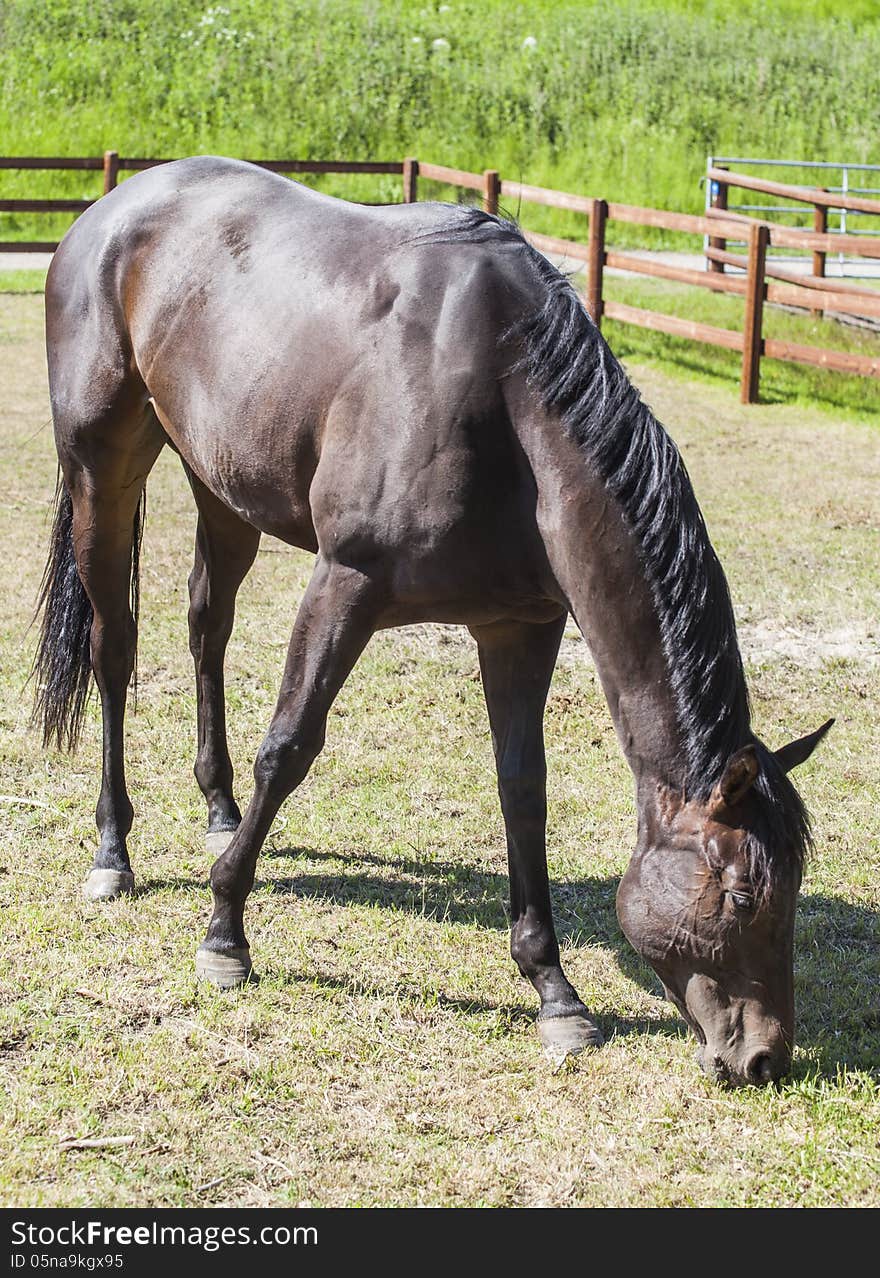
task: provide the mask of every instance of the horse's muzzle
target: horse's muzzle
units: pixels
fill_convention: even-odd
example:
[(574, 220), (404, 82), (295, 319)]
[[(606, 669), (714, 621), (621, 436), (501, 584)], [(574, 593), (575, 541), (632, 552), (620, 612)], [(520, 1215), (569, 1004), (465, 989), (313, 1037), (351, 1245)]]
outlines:
[(709, 1046), (701, 1046), (696, 1054), (702, 1071), (715, 1081), (730, 1087), (761, 1086), (777, 1084), (791, 1069), (791, 1054), (783, 1042), (776, 1045), (766, 1044), (750, 1048), (739, 1057), (732, 1058), (728, 1055), (715, 1054)]

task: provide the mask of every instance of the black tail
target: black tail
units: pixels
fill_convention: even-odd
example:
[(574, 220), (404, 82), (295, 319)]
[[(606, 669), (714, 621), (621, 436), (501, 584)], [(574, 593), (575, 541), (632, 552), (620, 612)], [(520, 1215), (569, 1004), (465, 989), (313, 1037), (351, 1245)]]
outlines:
[[(43, 612), (40, 637), (31, 673), (36, 683), (33, 722), (41, 727), (44, 746), (55, 739), (60, 749), (74, 750), (78, 742), (91, 683), (90, 634), (93, 617), (92, 606), (80, 580), (75, 561), (72, 536), (73, 511), (70, 493), (59, 476), (50, 551), (41, 586), (37, 609)], [(131, 570), (131, 607), (136, 625), (138, 620), (140, 591), (139, 581), (140, 553), (146, 507), (145, 491), (139, 501), (134, 520)]]

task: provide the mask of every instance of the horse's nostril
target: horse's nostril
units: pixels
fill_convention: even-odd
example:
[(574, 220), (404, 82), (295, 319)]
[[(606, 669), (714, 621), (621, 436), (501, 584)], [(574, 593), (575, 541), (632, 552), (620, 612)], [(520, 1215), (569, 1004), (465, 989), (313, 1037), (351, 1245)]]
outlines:
[(746, 1072), (749, 1082), (756, 1085), (762, 1085), (775, 1081), (776, 1077), (771, 1056), (766, 1053), (759, 1053), (752, 1057), (747, 1064)]

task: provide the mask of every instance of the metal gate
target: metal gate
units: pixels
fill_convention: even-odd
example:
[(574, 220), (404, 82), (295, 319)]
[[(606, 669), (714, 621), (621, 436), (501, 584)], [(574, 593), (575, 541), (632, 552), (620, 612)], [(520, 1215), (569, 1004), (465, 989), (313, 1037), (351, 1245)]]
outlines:
[[(880, 164), (797, 161), (711, 155), (707, 159), (707, 171), (719, 167), (748, 169), (750, 176), (770, 178), (776, 176), (772, 173), (760, 174), (761, 169), (781, 169), (805, 170), (803, 185), (814, 186), (829, 192), (880, 199)], [(727, 203), (731, 212), (761, 216), (790, 226), (812, 229), (812, 207), (787, 201), (781, 204)], [(878, 233), (878, 217), (855, 210), (829, 209), (827, 231), (831, 233), (876, 237)], [(826, 276), (852, 278), (880, 278), (880, 263), (848, 257), (841, 253), (826, 257)], [(718, 183), (704, 179), (706, 211), (710, 208), (717, 193)], [(773, 254), (775, 259), (796, 264), (810, 260), (777, 252)], [(742, 192), (743, 197), (748, 198), (749, 192)], [(709, 246), (707, 236), (704, 247)]]

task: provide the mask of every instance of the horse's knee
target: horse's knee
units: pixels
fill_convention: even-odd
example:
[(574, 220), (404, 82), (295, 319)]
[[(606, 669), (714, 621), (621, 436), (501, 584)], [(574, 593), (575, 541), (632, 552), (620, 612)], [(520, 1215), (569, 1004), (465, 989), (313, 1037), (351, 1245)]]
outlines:
[(257, 786), (268, 793), (285, 797), (302, 781), (324, 744), (325, 735), (322, 729), (314, 732), (299, 731), (294, 733), (270, 732), (261, 745), (254, 764), (254, 775)]

